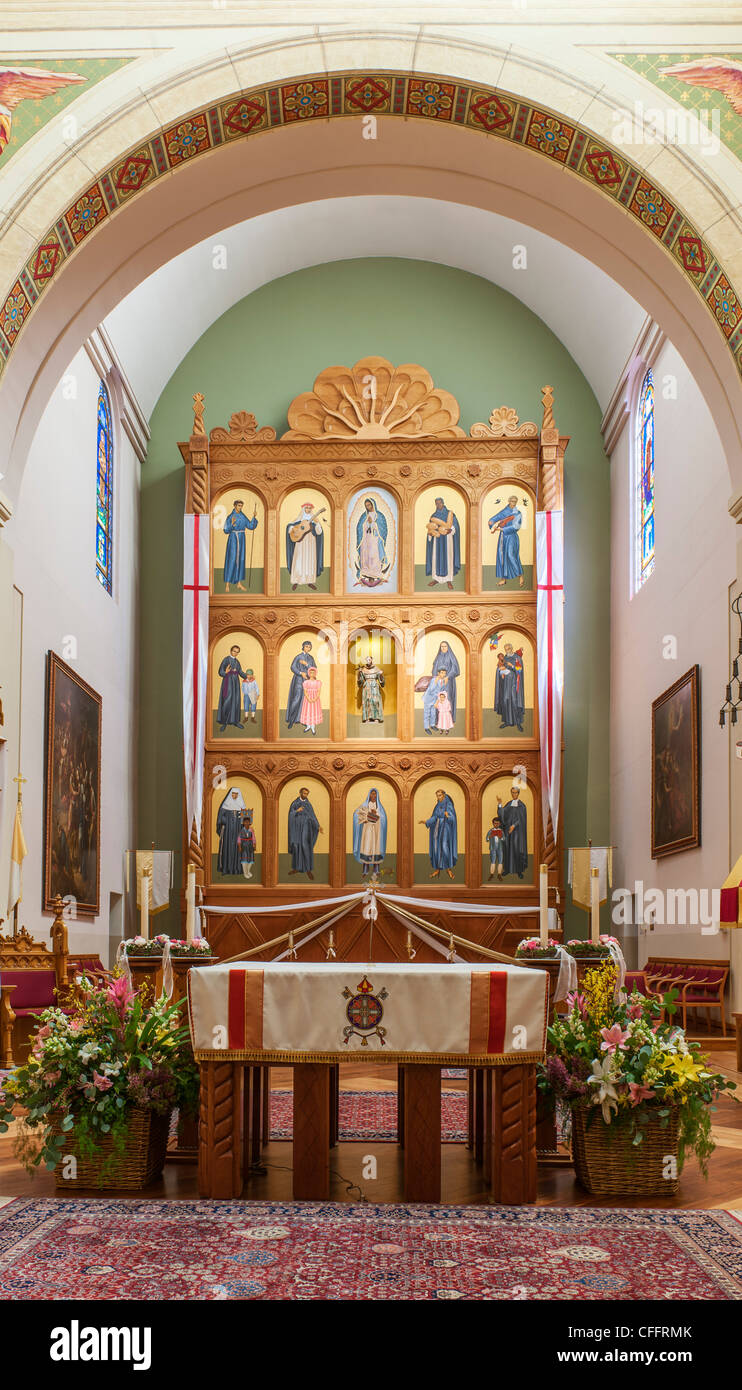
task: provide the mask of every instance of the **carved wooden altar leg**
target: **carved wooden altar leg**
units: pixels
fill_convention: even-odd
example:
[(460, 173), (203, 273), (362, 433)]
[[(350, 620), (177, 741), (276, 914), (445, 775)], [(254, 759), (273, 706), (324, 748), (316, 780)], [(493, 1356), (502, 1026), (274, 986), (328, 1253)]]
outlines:
[(404, 1200), (410, 1202), (439, 1202), (441, 1195), (441, 1086), (440, 1067), (422, 1064), (404, 1065)]
[(330, 1069), (329, 1124), (329, 1139), (330, 1147), (334, 1147), (338, 1144), (339, 1130), (339, 1065), (332, 1065)]
[(473, 1148), (475, 1162), (480, 1166), (484, 1160), (484, 1097), (485, 1093), (484, 1080), (484, 1070), (481, 1066), (474, 1069), (473, 1098)]
[(330, 1064), (301, 1063), (294, 1065), (293, 1176), (293, 1197), (298, 1200), (326, 1200), (329, 1196), (330, 1096)]
[(199, 1129), (199, 1195), (206, 1198), (229, 1199), (239, 1196), (242, 1190), (241, 1151), (243, 1064), (230, 1062), (208, 1062), (201, 1064), (200, 1116)]
[(493, 1089), (492, 1068), (487, 1068), (484, 1073), (483, 1124), (484, 1131), (483, 1142), (483, 1157), (484, 1175), (489, 1183), (491, 1175), (493, 1135), (492, 1116), (492, 1095)]
[(535, 1202), (537, 1193), (536, 1126), (536, 1073), (534, 1064), (498, 1066), (494, 1068), (492, 1088), (492, 1200), (505, 1204), (522, 1204)]
[(0, 988), (0, 1067), (9, 1070), (16, 1066), (13, 1059), (12, 1044), (13, 1026), (16, 1016), (11, 1008), (10, 995), (18, 986), (3, 984)]
[(398, 1144), (403, 1150), (404, 1146), (404, 1125), (405, 1103), (405, 1070), (403, 1066), (399, 1065), (397, 1069), (397, 1094), (398, 1116)]
[(252, 1163), (260, 1163), (262, 1143), (263, 1087), (263, 1067), (255, 1066), (250, 1068), (252, 1079), (251, 1091), (252, 1095), (250, 1159)]
[(270, 1141), (271, 1131), (271, 1069), (269, 1065), (262, 1068), (263, 1076), (263, 1103), (261, 1144), (264, 1145)]
[(474, 1144), (474, 1104), (475, 1082), (475, 1069), (469, 1068), (467, 1071), (467, 1136), (466, 1147), (472, 1151)]
[(243, 1066), (242, 1095), (242, 1143), (241, 1147), (242, 1161), (242, 1173), (244, 1181), (248, 1178), (252, 1160), (253, 1093), (253, 1068), (249, 1066)]

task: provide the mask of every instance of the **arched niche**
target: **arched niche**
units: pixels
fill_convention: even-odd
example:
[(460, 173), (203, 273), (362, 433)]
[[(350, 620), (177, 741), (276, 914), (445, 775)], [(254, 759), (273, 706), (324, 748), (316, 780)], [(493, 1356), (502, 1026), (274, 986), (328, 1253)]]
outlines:
[(398, 590), (400, 532), (399, 507), (397, 499), (388, 488), (376, 487), (371, 482), (353, 492), (346, 505), (346, 589), (349, 594), (392, 593)]
[[(278, 868), (277, 883), (296, 886), (307, 880), (329, 885), (331, 829), (330, 793), (326, 785), (320, 778), (302, 775), (290, 777), (281, 788), (278, 800)], [(308, 794), (302, 797), (302, 790)]]
[[(350, 634), (347, 645), (346, 670), (346, 738), (396, 738), (398, 734), (399, 705), (398, 672), (401, 659), (401, 645), (396, 635), (386, 628), (357, 628)], [(372, 662), (368, 677), (366, 673), (369, 657)]]
[[(279, 649), (277, 667), (277, 680), (279, 715), (279, 737), (312, 741), (330, 736), (331, 676), (334, 659), (334, 649), (326, 634), (316, 629), (296, 629), (284, 638)], [(311, 680), (314, 686), (308, 688), (304, 683)], [(317, 675), (310, 675), (313, 667)]]
[(231, 593), (262, 594), (264, 589), (265, 543), (265, 503), (255, 488), (239, 485), (220, 494), (211, 507), (211, 572), (212, 594), (217, 595)]
[[(481, 876), (483, 885), (501, 882), (505, 885), (531, 885), (535, 882), (534, 847), (536, 840), (535, 808), (532, 788), (520, 777), (512, 774), (497, 776), (487, 783), (482, 792), (482, 825)], [(487, 840), (488, 832), (502, 829), (502, 876), (496, 861), (491, 874), (496, 853), (491, 854), (491, 840)], [(520, 801), (525, 808), (524, 844), (522, 853), (518, 841), (523, 838), (519, 822), (522, 814), (510, 806), (513, 800)], [(493, 824), (500, 808), (501, 827)], [(517, 799), (513, 794), (517, 787)], [(515, 827), (511, 834), (510, 825)], [(508, 841), (514, 842), (508, 847)]]
[(424, 631), (418, 636), (414, 650), (414, 736), (433, 742), (465, 737), (467, 729), (467, 709), (469, 701), (469, 657), (467, 643), (450, 629), (436, 627)]
[(347, 789), (345, 804), (345, 879), (348, 884), (368, 883), (375, 874), (384, 883), (395, 883), (397, 878), (398, 816), (398, 797), (394, 785), (385, 777), (369, 774), (354, 780)]
[(463, 592), (467, 589), (468, 501), (460, 490), (446, 482), (439, 482), (426, 487), (418, 494), (414, 504), (413, 542), (414, 550), (414, 591)]
[[(263, 794), (257, 783), (251, 778), (241, 775), (230, 775), (223, 784), (212, 789), (211, 796), (211, 849), (210, 866), (212, 883), (238, 886), (261, 885), (263, 878)], [(254, 845), (250, 843), (249, 834), (250, 828), (254, 833)]]
[(293, 487), (280, 502), (278, 530), (279, 592), (283, 594), (292, 592), (305, 593), (312, 592), (329, 593), (331, 585), (332, 543), (332, 508), (328, 498), (318, 487)]
[(532, 638), (520, 629), (505, 625), (494, 629), (482, 643), (480, 659), (481, 685), (481, 737), (500, 740), (535, 737), (538, 725), (537, 717), (536, 646)]
[(234, 630), (217, 637), (211, 647), (209, 676), (210, 702), (208, 738), (230, 740), (263, 739), (264, 681), (264, 652), (261, 640), (250, 632)]
[(449, 885), (453, 882), (461, 885), (466, 882), (466, 849), (467, 819), (466, 796), (462, 786), (456, 779), (448, 775), (436, 773), (426, 777), (416, 785), (413, 796), (413, 879), (418, 884)]
[(482, 503), (481, 522), (482, 550), (482, 588), (484, 592), (531, 592), (536, 584), (535, 555), (535, 500), (530, 490), (512, 479), (506, 479), (487, 491)]

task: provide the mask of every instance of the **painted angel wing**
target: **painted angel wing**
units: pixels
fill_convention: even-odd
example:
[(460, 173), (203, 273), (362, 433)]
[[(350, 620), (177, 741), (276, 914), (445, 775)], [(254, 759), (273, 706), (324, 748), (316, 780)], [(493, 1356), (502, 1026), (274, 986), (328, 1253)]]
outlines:
[(737, 114), (742, 115), (742, 64), (725, 59), (708, 58), (674, 65), (660, 69), (662, 75), (674, 77), (693, 86), (712, 89), (722, 92)]
[(12, 110), (24, 99), (39, 99), (52, 95), (62, 87), (87, 81), (86, 77), (71, 73), (61, 74), (49, 70), (5, 67), (0, 69), (0, 105)]

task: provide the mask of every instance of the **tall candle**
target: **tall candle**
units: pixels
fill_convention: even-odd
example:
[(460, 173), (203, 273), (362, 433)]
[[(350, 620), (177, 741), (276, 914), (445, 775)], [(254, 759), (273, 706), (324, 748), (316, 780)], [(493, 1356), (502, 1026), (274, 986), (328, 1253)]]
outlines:
[(595, 944), (599, 943), (600, 929), (600, 898), (599, 871), (597, 867), (591, 868), (591, 941)]
[(540, 942), (542, 947), (547, 947), (549, 942), (548, 927), (548, 867), (545, 863), (540, 865), (540, 895), (539, 912)]
[(190, 942), (195, 938), (196, 932), (196, 870), (193, 864), (189, 863), (187, 867), (186, 900), (186, 940)]
[(145, 870), (142, 874), (141, 883), (140, 935), (145, 939), (149, 939), (150, 884), (150, 878), (149, 871)]

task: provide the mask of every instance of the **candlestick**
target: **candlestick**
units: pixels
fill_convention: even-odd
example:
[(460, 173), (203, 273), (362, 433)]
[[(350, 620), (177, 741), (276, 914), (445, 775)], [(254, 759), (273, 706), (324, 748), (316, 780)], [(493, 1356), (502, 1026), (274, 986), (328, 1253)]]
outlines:
[(548, 867), (545, 863), (540, 865), (540, 898), (539, 911), (540, 943), (542, 947), (548, 947), (549, 942), (548, 929)]
[(196, 866), (189, 862), (187, 869), (186, 896), (186, 939), (189, 943), (194, 940), (196, 933)]
[(150, 875), (148, 870), (144, 870), (142, 874), (141, 883), (140, 935), (145, 939), (149, 939), (150, 884)]
[(596, 866), (591, 869), (591, 941), (595, 944), (599, 943), (600, 929), (600, 897), (599, 870)]

